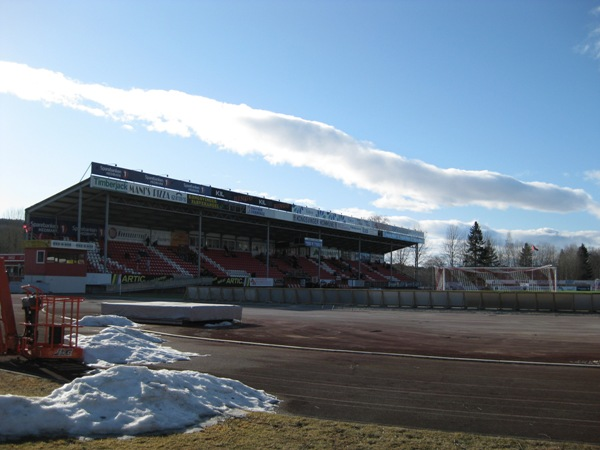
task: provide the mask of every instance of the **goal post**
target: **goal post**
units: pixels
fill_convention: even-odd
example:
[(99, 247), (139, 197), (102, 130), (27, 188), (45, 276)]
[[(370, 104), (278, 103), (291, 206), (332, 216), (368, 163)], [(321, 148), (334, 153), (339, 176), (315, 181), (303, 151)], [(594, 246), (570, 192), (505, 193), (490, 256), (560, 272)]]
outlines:
[(513, 291), (557, 291), (557, 269), (552, 265), (537, 267), (435, 267), (436, 290), (465, 290), (469, 291), (480, 290)]

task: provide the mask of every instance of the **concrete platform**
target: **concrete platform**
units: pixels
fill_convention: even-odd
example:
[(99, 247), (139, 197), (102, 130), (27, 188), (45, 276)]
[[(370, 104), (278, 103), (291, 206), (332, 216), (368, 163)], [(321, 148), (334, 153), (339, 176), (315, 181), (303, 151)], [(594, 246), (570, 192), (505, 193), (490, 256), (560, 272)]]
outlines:
[(204, 322), (241, 321), (242, 317), (242, 307), (237, 305), (175, 302), (154, 301), (150, 302), (105, 302), (101, 303), (101, 313), (104, 315), (117, 315), (125, 317), (131, 320), (146, 323), (155, 323), (178, 324), (189, 322)]

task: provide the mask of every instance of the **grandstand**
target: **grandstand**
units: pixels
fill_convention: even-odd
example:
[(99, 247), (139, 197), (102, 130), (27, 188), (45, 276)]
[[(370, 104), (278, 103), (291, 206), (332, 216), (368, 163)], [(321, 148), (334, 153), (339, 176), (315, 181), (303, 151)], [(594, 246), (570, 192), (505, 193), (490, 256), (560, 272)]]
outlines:
[(96, 291), (107, 285), (178, 279), (197, 284), (217, 284), (265, 286), (355, 286), (380, 287), (414, 285), (414, 280), (383, 263), (385, 253), (424, 243), (424, 233), (394, 226), (232, 191), (104, 164), (92, 163), (88, 178), (26, 209), (26, 232), (24, 281), (52, 292), (75, 292)]

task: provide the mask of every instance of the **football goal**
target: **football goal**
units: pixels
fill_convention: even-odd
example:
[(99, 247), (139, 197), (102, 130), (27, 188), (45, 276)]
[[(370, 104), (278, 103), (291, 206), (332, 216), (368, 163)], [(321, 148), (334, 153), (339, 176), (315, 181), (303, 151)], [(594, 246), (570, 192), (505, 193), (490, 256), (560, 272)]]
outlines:
[(492, 290), (513, 291), (517, 290), (528, 291), (557, 291), (557, 274), (556, 267), (548, 265), (540, 267), (435, 267), (436, 290)]

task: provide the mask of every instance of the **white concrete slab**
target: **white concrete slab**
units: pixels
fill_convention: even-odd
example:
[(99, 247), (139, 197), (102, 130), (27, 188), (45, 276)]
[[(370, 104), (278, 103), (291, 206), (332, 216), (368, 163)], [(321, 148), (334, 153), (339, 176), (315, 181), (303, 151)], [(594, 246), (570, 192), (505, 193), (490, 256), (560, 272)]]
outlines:
[(144, 322), (161, 323), (204, 322), (241, 321), (242, 317), (242, 307), (237, 305), (193, 303), (177, 302), (151, 301), (153, 302), (103, 302), (101, 305), (101, 312), (104, 316), (109, 314), (122, 316), (134, 321)]

